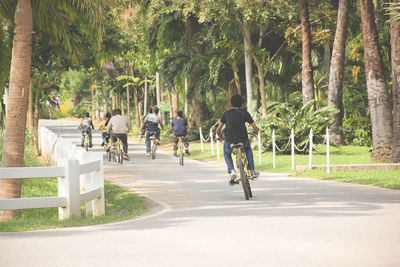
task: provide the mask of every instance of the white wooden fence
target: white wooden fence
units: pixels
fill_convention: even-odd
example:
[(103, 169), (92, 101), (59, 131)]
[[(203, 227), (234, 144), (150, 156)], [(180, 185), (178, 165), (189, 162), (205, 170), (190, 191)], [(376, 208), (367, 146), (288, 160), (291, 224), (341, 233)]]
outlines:
[(51, 131), (44, 127), (39, 127), (39, 146), (42, 154), (46, 157), (51, 157), (52, 161), (57, 163), (57, 166), (51, 167), (12, 167), (0, 168), (0, 179), (20, 179), (33, 178), (58, 177), (58, 196), (49, 197), (7, 199), (0, 199), (0, 210), (7, 210), (39, 208), (59, 207), (59, 219), (66, 219), (72, 216), (79, 217), (81, 216), (80, 208), (81, 204), (86, 203), (86, 215), (98, 216), (105, 214), (104, 182), (103, 159), (103, 154), (99, 152), (87, 152), (66, 139), (61, 138)]

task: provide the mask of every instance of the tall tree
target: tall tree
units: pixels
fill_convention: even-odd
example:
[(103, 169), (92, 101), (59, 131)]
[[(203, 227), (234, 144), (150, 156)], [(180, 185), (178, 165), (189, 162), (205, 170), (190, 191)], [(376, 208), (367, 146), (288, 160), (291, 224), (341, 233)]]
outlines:
[[(390, 23), (391, 49), (391, 56), (392, 78), (392, 85), (393, 107), (393, 134), (392, 157), (392, 162), (400, 163), (400, 20), (395, 20), (395, 14), (391, 14), (392, 19)], [(392, 0), (393, 5), (400, 5), (400, 0)]]
[(249, 46), (245, 39), (246, 38), (251, 42), (250, 32), (249, 27), (247, 22), (244, 18), (243, 21), (243, 25), (244, 33), (246, 36), (244, 39), (244, 53), (245, 63), (246, 85), (247, 107), (248, 112), (254, 112), (254, 108), (250, 105), (252, 105), (253, 97), (253, 70), (251, 54), (249, 50), (251, 47), (251, 45)]
[[(5, 137), (3, 152), (3, 158), (2, 167), (9, 167), (24, 166), (24, 148), (25, 132), (28, 97), (30, 82), (30, 72), (32, 49), (32, 40), (33, 22), (31, 0), (19, 0), (16, 7), (14, 23), (15, 24), (10, 76), (10, 80), (9, 97)], [(21, 193), (21, 179), (10, 179), (1, 181), (1, 198), (11, 198), (20, 197)], [(20, 210), (11, 210), (7, 211), (0, 211), (1, 220), (6, 220), (11, 218), (20, 216)]]
[(339, 145), (343, 145), (344, 141), (344, 137), (341, 129), (343, 116), (343, 106), (342, 102), (343, 88), (343, 81), (344, 65), (345, 55), (346, 39), (348, 27), (349, 7), (349, 0), (339, 0), (339, 3), (337, 19), (337, 25), (333, 47), (330, 69), (328, 92), (328, 105), (332, 105), (340, 111), (332, 115), (334, 122), (331, 126), (331, 139), (334, 144)]
[[(73, 1), (73, 2), (65, 0), (56, 4), (51, 1), (46, 2), (35, 0), (13, 0), (9, 1), (0, 1), (0, 10), (15, 10), (14, 25), (15, 23), (11, 63), (9, 90), (10, 88), (7, 117), (6, 129), (4, 141), (3, 156), (2, 166), (7, 167), (24, 166), (24, 146), (28, 97), (28, 92), (30, 84), (30, 78), (32, 47), (33, 17), (35, 19), (35, 24), (39, 30), (53, 34), (55, 41), (60, 43), (64, 49), (70, 50), (71, 54), (75, 56), (75, 60), (79, 57), (78, 53), (72, 51), (72, 49), (78, 47), (73, 45), (79, 43), (82, 52), (83, 49), (81, 40), (70, 38), (71, 34), (70, 30), (67, 26), (80, 11), (91, 11), (89, 16), (82, 18), (87, 22), (86, 27), (95, 26), (97, 31), (89, 31), (93, 38), (100, 42), (98, 38), (102, 28), (100, 24), (99, 15), (102, 9), (102, 0), (91, 5), (87, 0)], [(0, 198), (18, 198), (21, 194), (21, 179), (8, 179), (2, 181), (0, 185)], [(0, 211), (0, 220), (7, 220), (20, 215), (20, 210)], [(33, 16), (33, 9), (35, 12), (35, 16)]]
[(379, 47), (379, 43), (377, 27), (375, 22), (374, 9), (374, 5), (372, 0), (360, 0), (361, 14), (362, 28), (364, 48), (364, 58), (368, 97), (368, 101), (372, 127), (373, 155), (384, 148), (390, 148), (392, 145), (392, 113), (390, 105), (390, 99), (383, 70), (383, 65), (381, 53)]
[(309, 19), (308, 0), (299, 0), (300, 7), (300, 11), (302, 34), (302, 83), (303, 105), (304, 105), (311, 101), (315, 99), (314, 88), (313, 72), (312, 68), (311, 51), (311, 32)]

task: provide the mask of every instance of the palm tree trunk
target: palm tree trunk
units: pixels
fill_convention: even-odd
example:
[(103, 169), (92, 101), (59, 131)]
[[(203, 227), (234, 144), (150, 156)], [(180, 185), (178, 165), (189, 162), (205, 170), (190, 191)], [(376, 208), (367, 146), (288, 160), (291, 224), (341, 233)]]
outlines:
[[(127, 107), (127, 117), (129, 122), (131, 122), (131, 116), (130, 99), (130, 89), (128, 85), (126, 88), (127, 99), (126, 97)], [(129, 62), (128, 64), (128, 68), (130, 69), (130, 75), (133, 76), (133, 66), (129, 66)], [(126, 75), (128, 75), (128, 69), (126, 69)]]
[[(26, 115), (28, 100), (28, 92), (30, 84), (30, 76), (32, 49), (32, 36), (33, 24), (31, 0), (18, 0), (15, 15), (15, 24), (10, 76), (10, 86), (6, 128), (4, 139), (3, 158), (2, 167), (20, 167), (24, 165), (24, 146), (26, 123)], [(19, 198), (21, 195), (21, 179), (9, 179), (7, 180), (2, 180), (0, 184), (0, 199), (13, 198)], [(0, 211), (0, 220), (8, 220), (20, 216), (20, 210), (12, 210), (8, 211)]]
[[(391, 55), (392, 77), (392, 84), (393, 106), (393, 133), (392, 156), (392, 162), (400, 163), (400, 26), (399, 21), (391, 21), (390, 24), (391, 46)], [(398, 3), (400, 0), (393, 0), (392, 3)]]
[[(252, 107), (253, 95), (253, 81), (252, 83), (253, 75), (252, 58), (249, 50), (251, 46), (251, 43), (249, 45), (244, 39), (244, 50), (245, 64), (246, 84), (247, 106), (247, 111), (252, 113), (254, 111), (254, 107)], [(243, 18), (243, 22), (244, 34), (245, 34), (247, 39), (251, 42), (250, 34), (250, 31), (246, 20), (244, 19)]]
[(328, 90), (328, 105), (332, 105), (340, 111), (332, 115), (334, 122), (331, 128), (331, 142), (337, 145), (344, 145), (344, 137), (341, 129), (344, 111), (343, 112), (342, 96), (344, 65), (347, 30), (349, 13), (349, 0), (340, 0), (339, 3), (336, 32), (333, 47)]
[(173, 85), (173, 88), (171, 96), (171, 101), (172, 109), (171, 118), (175, 117), (176, 113), (176, 112), (179, 108), (179, 91), (176, 85)]
[[(148, 112), (148, 87), (148, 83), (149, 82), (145, 81), (144, 92), (143, 109), (143, 114), (147, 114)], [(144, 79), (147, 80), (147, 77)]]
[[(373, 151), (372, 157), (376, 151), (383, 150), (392, 146), (392, 112), (390, 106), (390, 100), (384, 74), (383, 73), (383, 65), (382, 58), (379, 47), (378, 34), (374, 16), (374, 5), (372, 0), (360, 0), (362, 27), (364, 47), (364, 57), (368, 94), (368, 100), (372, 127)], [(389, 159), (391, 156), (387, 155)]]
[(309, 19), (308, 0), (300, 0), (300, 11), (302, 30), (302, 83), (303, 105), (304, 105), (311, 101), (315, 99), (314, 88), (313, 74), (311, 56), (311, 33)]
[(188, 115), (188, 80), (189, 79), (185, 78), (185, 101), (184, 112), (186, 117), (188, 117), (189, 113)]
[[(195, 92), (192, 97), (191, 101), (192, 107), (191, 112), (190, 123), (192, 127), (197, 127), (202, 126), (203, 121), (208, 117), (208, 111), (207, 106), (202, 100)], [(186, 25), (186, 32), (190, 58), (192, 59), (198, 54), (202, 54), (202, 49), (200, 45), (198, 46), (194, 45), (194, 41), (193, 37), (195, 33), (197, 33), (200, 29), (200, 25), (196, 19), (193, 15), (192, 15), (187, 18)], [(189, 88), (193, 89), (200, 78), (201, 73), (199, 69), (195, 68), (190, 75), (190, 84)]]

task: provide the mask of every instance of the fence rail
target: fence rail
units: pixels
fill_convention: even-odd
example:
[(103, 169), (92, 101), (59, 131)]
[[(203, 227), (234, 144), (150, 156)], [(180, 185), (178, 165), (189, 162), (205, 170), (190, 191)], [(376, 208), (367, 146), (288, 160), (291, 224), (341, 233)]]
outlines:
[(60, 137), (45, 127), (39, 127), (39, 147), (42, 155), (58, 165), (49, 167), (12, 167), (0, 168), (0, 180), (9, 179), (21, 179), (54, 177), (58, 177), (58, 196), (48, 197), (27, 198), (5, 199), (0, 199), (0, 210), (8, 210), (38, 208), (44, 208), (59, 207), (59, 219), (66, 219), (72, 216), (81, 217), (80, 205), (85, 203), (86, 207), (86, 215), (98, 216), (105, 214), (104, 180), (103, 163), (103, 153), (87, 152), (81, 148), (76, 147), (73, 143)]

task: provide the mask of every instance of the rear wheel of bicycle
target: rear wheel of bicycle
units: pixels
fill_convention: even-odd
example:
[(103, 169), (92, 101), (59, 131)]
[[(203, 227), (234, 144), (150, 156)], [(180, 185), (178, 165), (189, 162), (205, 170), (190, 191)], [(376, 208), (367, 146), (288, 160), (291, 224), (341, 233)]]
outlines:
[(124, 157), (122, 145), (120, 142), (119, 147), (119, 159), (120, 157), (119, 163), (122, 164), (123, 164)]
[(154, 159), (156, 158), (156, 143), (154, 139), (152, 139), (151, 144), (151, 158)]
[[(249, 189), (249, 184), (248, 182), (246, 173), (244, 169), (244, 165), (241, 158), (239, 158), (238, 162), (239, 164), (239, 172), (240, 178), (244, 193), (246, 201), (247, 199), (248, 201), (250, 196)], [(239, 154), (238, 157), (240, 157), (241, 156)]]
[(108, 156), (108, 161), (111, 162), (112, 156), (112, 152), (110, 151), (107, 152)]
[(89, 142), (88, 137), (89, 136), (85, 135), (84, 142), (84, 147), (87, 152), (89, 148)]
[(183, 166), (184, 164), (184, 155), (183, 148), (184, 150), (183, 145), (181, 142), (180, 149), (179, 160), (179, 164)]

